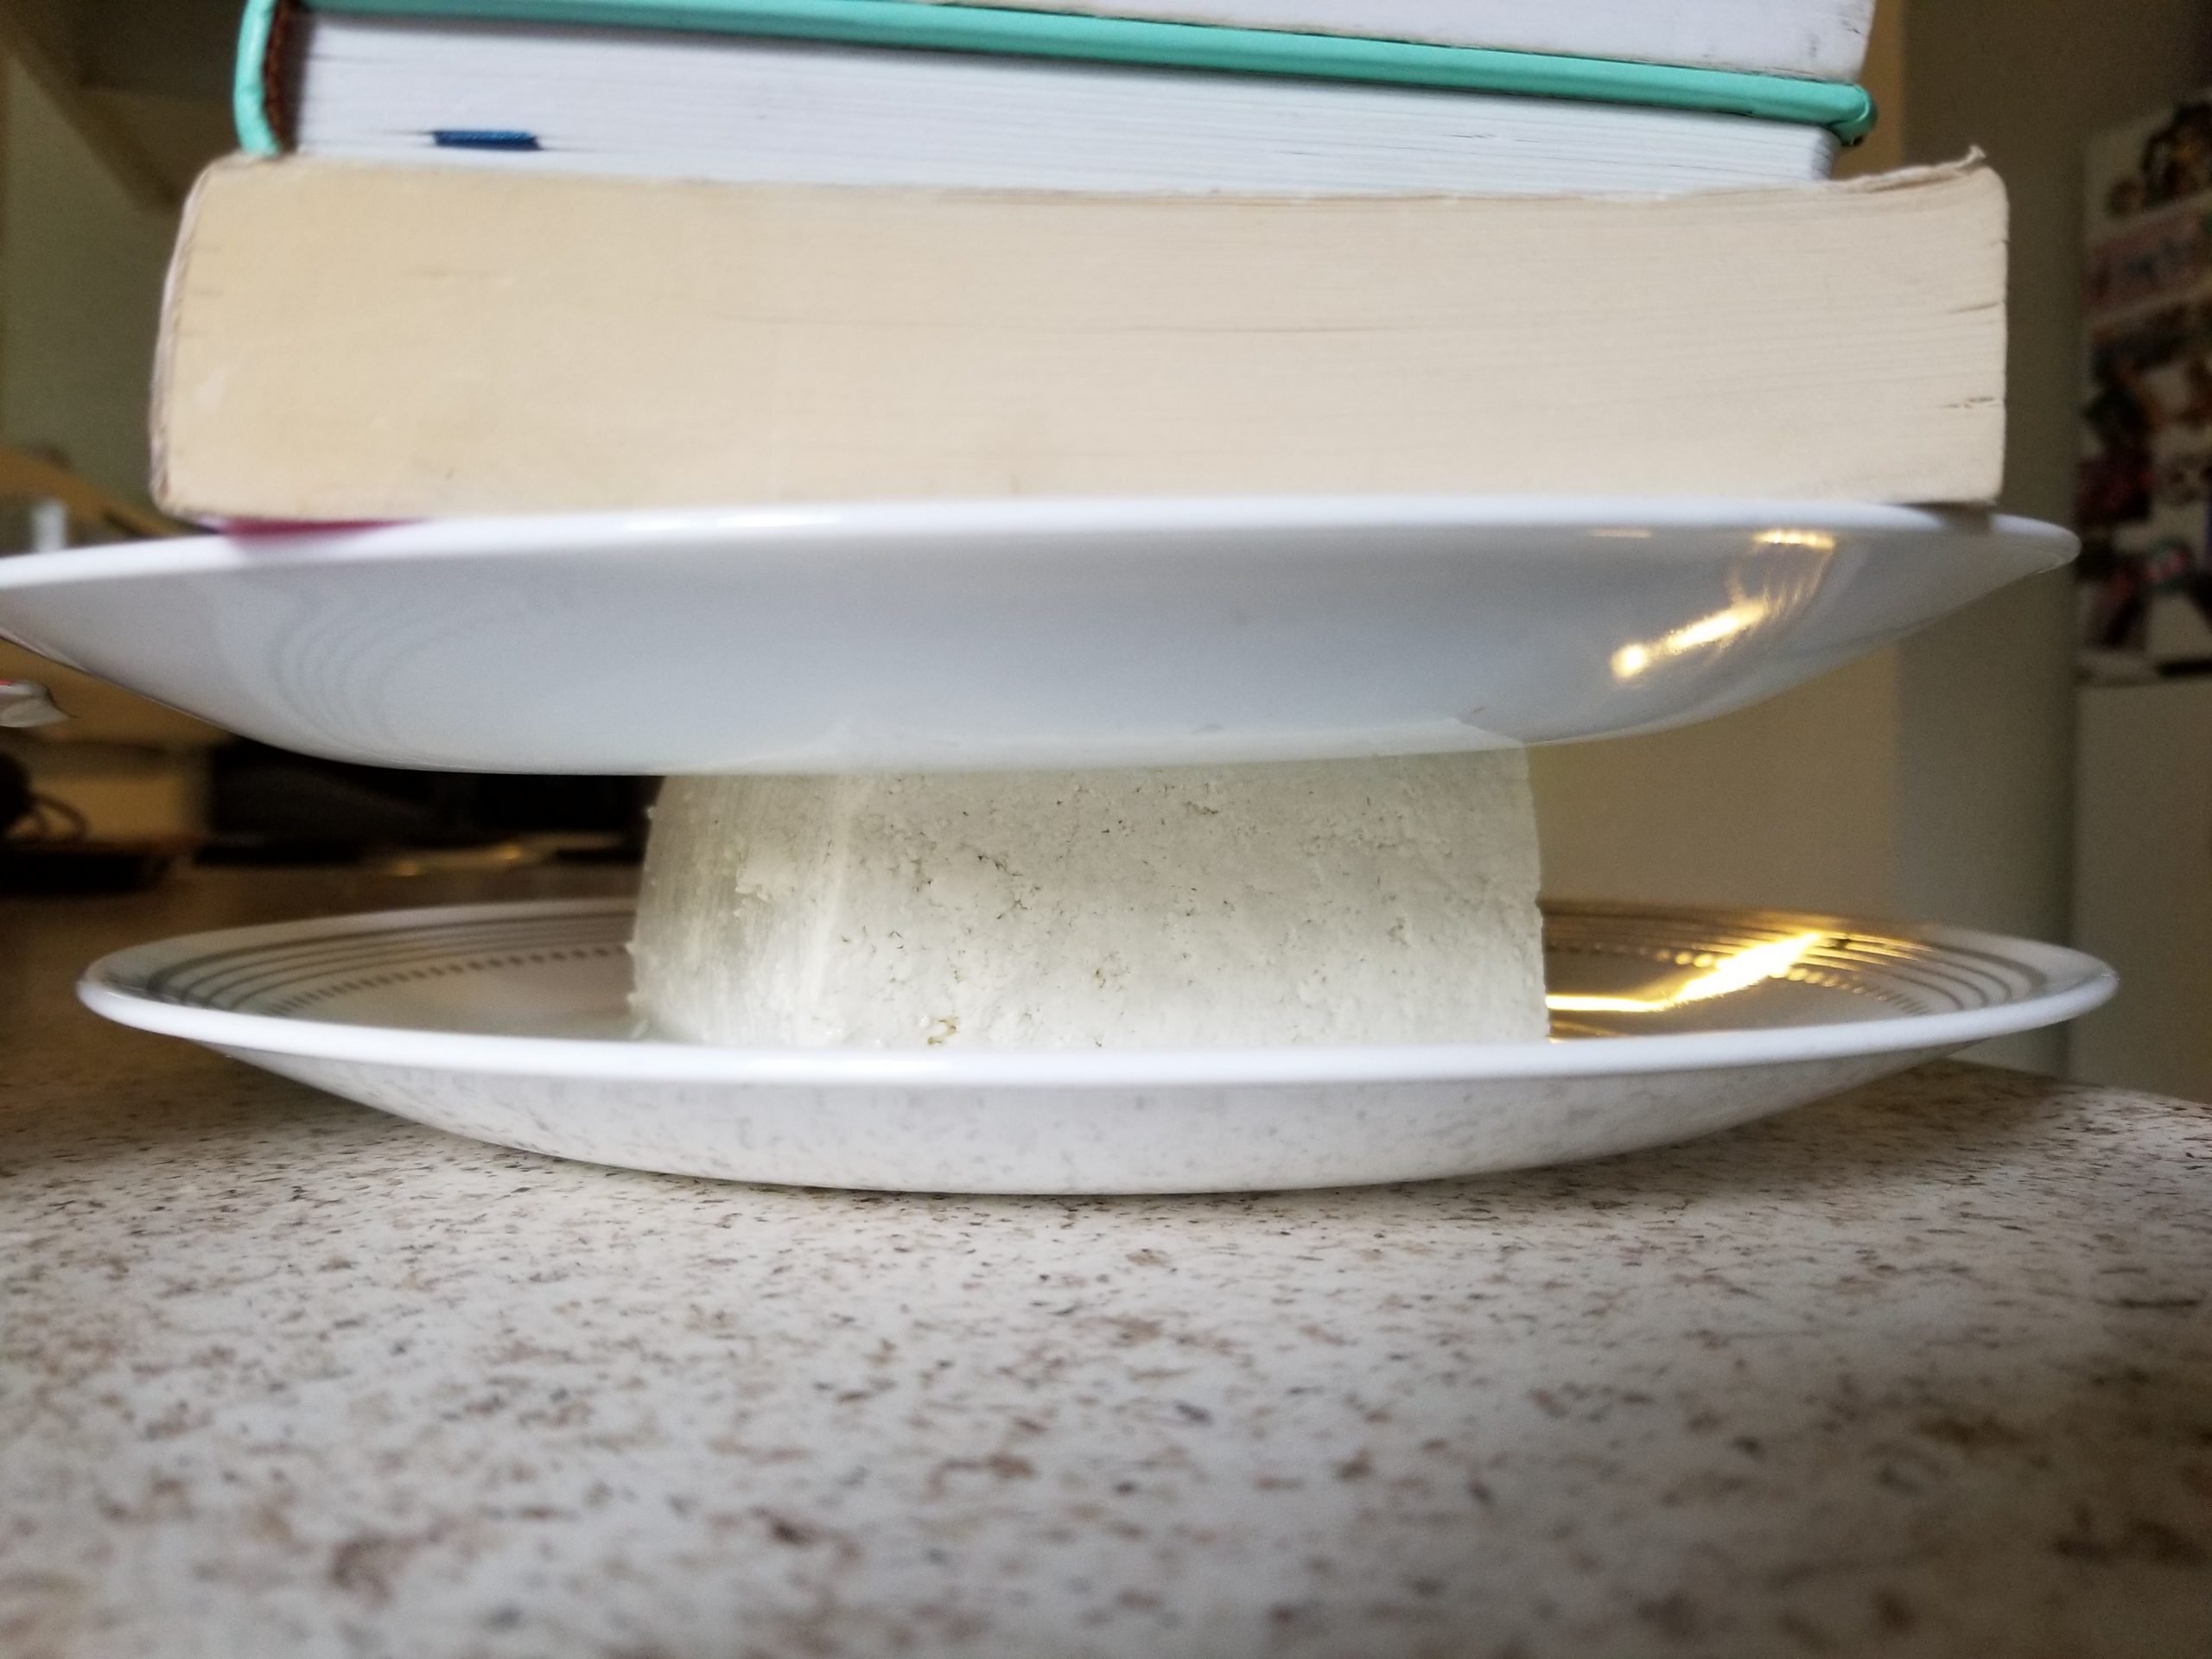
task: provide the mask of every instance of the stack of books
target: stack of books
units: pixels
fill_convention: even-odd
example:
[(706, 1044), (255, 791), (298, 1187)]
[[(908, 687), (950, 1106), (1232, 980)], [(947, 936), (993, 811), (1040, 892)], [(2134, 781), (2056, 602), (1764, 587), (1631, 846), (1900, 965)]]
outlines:
[(1829, 165), (1873, 118), (1856, 74), (1872, 0), (1688, 0), (1661, 8), (1630, 0), (1049, 0), (992, 7), (908, 0), (253, 0), (238, 67), (242, 156), (211, 169), (188, 208), (166, 308), (155, 410), (157, 496), (172, 512), (207, 519), (312, 521), (707, 504), (1024, 494), (1471, 491), (1988, 501), (2002, 446), (2005, 197), (1979, 161), (1836, 184)]

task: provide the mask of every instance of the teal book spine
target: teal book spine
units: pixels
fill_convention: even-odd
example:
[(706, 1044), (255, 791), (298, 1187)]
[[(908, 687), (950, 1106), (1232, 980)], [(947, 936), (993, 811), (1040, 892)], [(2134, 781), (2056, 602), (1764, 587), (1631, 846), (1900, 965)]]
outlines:
[(271, 82), (277, 69), (280, 42), (280, 20), (289, 10), (288, 0), (247, 0), (241, 19), (239, 44), (232, 80), (232, 116), (241, 149), (251, 154), (274, 155), (281, 151), (280, 117)]
[[(747, 35), (837, 43), (1074, 60), (1617, 104), (1736, 115), (1826, 128), (1847, 144), (1865, 136), (1876, 118), (1872, 97), (1854, 85), (1708, 69), (1372, 39), (892, 0), (315, 0), (314, 10), (359, 15)], [(282, 146), (282, 122), (271, 92), (290, 0), (248, 0), (236, 82), (237, 124), (245, 149), (273, 154)]]

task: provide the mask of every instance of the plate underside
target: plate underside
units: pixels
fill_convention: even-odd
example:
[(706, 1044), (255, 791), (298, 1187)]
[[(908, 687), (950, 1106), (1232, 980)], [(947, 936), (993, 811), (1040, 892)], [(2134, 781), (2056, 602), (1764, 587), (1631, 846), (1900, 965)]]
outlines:
[(34, 649), (245, 734), (298, 751), (371, 764), (460, 771), (595, 773), (824, 772), (1190, 765), (1437, 753), (1590, 738), (1700, 720), (1759, 700), (1884, 645), (1974, 598), (2072, 556), (2073, 538), (2049, 526), (1983, 514), (1821, 503), (1563, 500), (1502, 498), (1274, 498), (1106, 502), (1039, 500), (486, 519), (79, 550), (0, 561), (0, 630)]

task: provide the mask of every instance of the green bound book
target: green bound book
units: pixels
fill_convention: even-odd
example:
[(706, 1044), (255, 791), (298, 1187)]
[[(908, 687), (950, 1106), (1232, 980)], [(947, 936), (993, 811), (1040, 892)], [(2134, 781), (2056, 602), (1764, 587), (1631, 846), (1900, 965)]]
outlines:
[(250, 152), (739, 181), (1284, 194), (1662, 192), (1815, 180), (1874, 118), (1866, 92), (1847, 83), (1465, 45), (896, 0), (254, 0), (245, 16), (237, 84), (239, 134)]

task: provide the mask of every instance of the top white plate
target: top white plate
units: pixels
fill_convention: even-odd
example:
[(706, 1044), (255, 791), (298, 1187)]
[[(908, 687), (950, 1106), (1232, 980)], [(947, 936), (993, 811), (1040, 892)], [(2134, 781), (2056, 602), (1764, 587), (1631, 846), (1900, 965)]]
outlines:
[(33, 649), (257, 739), (331, 758), (413, 767), (543, 772), (820, 772), (1191, 764), (1438, 752), (1600, 736), (1699, 720), (1764, 697), (1876, 648), (1998, 587), (2070, 559), (2075, 540), (2056, 527), (1980, 513), (1789, 502), (1384, 497), (1011, 501), (681, 511), (421, 524), (152, 543), (0, 559), (0, 630)]

